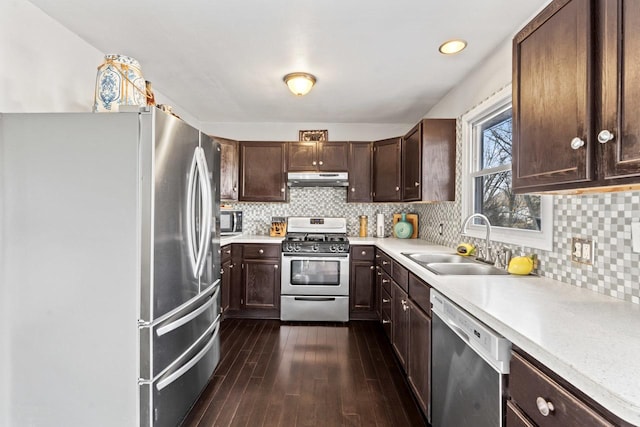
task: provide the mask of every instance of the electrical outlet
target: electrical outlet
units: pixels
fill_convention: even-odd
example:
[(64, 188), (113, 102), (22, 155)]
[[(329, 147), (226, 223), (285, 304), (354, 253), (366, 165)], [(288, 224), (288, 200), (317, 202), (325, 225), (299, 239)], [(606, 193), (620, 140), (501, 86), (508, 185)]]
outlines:
[(591, 265), (593, 262), (593, 257), (594, 247), (593, 240), (589, 239), (584, 239), (580, 238), (572, 237), (572, 249), (571, 258), (573, 262)]

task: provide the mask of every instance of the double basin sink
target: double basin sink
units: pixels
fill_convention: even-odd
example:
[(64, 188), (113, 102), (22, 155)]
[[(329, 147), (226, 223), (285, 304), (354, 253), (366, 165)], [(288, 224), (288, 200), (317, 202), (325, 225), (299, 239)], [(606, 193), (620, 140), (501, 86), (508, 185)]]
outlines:
[(509, 275), (507, 271), (495, 267), (491, 265), (479, 262), (473, 259), (455, 254), (437, 253), (403, 253), (403, 255), (432, 272), (441, 275)]

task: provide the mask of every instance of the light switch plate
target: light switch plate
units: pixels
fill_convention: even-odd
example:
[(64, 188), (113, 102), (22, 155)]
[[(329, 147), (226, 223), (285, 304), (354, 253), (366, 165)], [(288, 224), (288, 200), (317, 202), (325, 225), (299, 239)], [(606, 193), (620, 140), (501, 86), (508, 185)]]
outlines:
[(635, 253), (640, 253), (640, 222), (634, 222), (631, 224), (632, 246), (632, 251)]

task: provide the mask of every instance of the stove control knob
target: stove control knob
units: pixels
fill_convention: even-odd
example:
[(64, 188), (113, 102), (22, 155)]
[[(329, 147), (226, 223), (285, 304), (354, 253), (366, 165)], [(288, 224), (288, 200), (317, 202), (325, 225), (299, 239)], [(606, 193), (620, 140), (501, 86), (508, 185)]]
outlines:
[(312, 247), (312, 251), (314, 252), (318, 252), (319, 250), (319, 246), (318, 244), (314, 244)]
[(332, 252), (336, 252), (336, 245), (333, 245), (333, 244), (329, 246), (329, 251)]
[(298, 252), (299, 250), (300, 252), (301, 246), (298, 242), (298, 244), (295, 244), (295, 246), (294, 251)]

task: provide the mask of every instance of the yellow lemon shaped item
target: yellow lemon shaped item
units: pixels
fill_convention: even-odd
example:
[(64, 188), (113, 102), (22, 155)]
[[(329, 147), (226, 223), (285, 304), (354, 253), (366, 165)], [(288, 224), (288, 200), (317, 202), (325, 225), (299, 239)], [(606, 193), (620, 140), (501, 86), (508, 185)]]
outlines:
[(475, 247), (471, 244), (465, 243), (461, 243), (457, 246), (456, 251), (459, 255), (466, 256), (472, 255), (475, 251)]
[(534, 266), (534, 262), (532, 258), (527, 256), (518, 256), (512, 258), (509, 263), (507, 272), (511, 274), (522, 275), (527, 275), (531, 273)]

